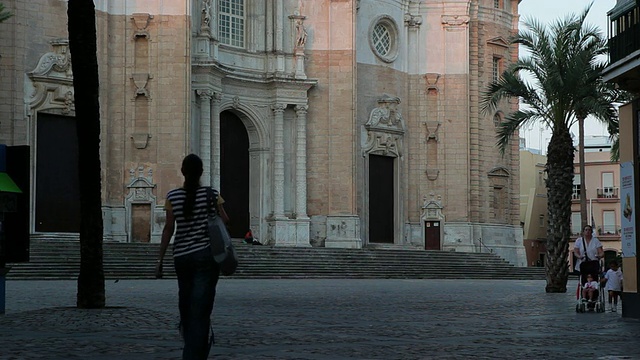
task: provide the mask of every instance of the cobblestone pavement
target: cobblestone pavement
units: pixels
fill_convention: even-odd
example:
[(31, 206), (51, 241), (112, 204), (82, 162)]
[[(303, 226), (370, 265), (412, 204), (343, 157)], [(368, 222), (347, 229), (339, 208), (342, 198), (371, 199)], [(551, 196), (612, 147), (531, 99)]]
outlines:
[[(210, 359), (309, 359), (313, 360), (360, 359), (640, 359), (640, 322), (622, 319), (619, 312), (576, 314), (574, 291), (563, 294), (544, 294), (544, 281), (472, 280), (364, 280), (346, 279), (254, 280), (224, 279), (219, 284), (214, 313), (215, 344)], [(177, 289), (176, 280), (107, 281), (107, 308), (99, 310), (74, 309), (76, 289), (75, 281), (7, 281), (7, 314), (0, 316), (0, 359), (180, 359), (181, 341), (178, 334)]]

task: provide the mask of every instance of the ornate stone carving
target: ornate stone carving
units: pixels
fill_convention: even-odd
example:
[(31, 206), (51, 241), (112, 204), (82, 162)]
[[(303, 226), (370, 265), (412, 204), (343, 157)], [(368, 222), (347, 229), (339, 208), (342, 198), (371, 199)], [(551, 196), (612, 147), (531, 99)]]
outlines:
[(134, 73), (131, 77), (136, 87), (135, 98), (139, 96), (144, 96), (150, 99), (150, 95), (148, 90), (146, 87), (149, 79), (153, 78), (150, 74), (146, 73)]
[(426, 173), (428, 180), (434, 181), (438, 179), (439, 173), (440, 170), (435, 168), (427, 168), (426, 171)]
[(429, 200), (426, 195), (423, 198), (422, 213), (421, 220), (442, 220), (445, 218), (442, 211), (444, 207), (441, 202), (441, 196), (436, 196), (432, 191), (429, 195)]
[(299, 49), (303, 49), (305, 46), (307, 40), (308, 34), (304, 25), (304, 21), (305, 17), (301, 16), (296, 19), (296, 23), (295, 27), (296, 31), (295, 46)]
[(427, 140), (432, 139), (436, 140), (434, 141), (439, 141), (438, 132), (439, 129), (441, 124), (439, 121), (426, 121), (425, 124), (427, 132)]
[(446, 30), (451, 31), (461, 30), (465, 28), (469, 22), (470, 18), (468, 15), (442, 15), (441, 20), (442, 24), (444, 25)]
[(368, 121), (364, 126), (366, 133), (366, 139), (363, 145), (363, 156), (368, 153), (381, 154), (387, 156), (391, 156), (398, 157), (402, 156), (403, 140), (405, 128), (404, 124), (404, 120), (398, 108), (400, 101), (399, 97), (392, 97), (386, 94), (378, 100), (378, 106), (372, 110)]
[(201, 7), (201, 32), (209, 33), (210, 29), (212, 20), (213, 16), (212, 9), (212, 0), (202, 0)]
[(71, 56), (67, 39), (59, 39), (50, 42), (53, 48), (53, 52), (50, 52), (41, 57), (35, 69), (27, 74), (32, 78), (49, 77), (49, 78), (53, 77), (72, 80), (71, 60)]
[(136, 149), (144, 149), (148, 146), (148, 142), (151, 137), (151, 135), (147, 133), (133, 133), (131, 137), (132, 140)]
[(271, 108), (274, 113), (283, 112), (286, 108), (286, 104), (281, 103), (278, 103), (271, 105)]
[(25, 88), (25, 92), (29, 94), (26, 100), (29, 108), (30, 114), (34, 115), (38, 109), (47, 108), (47, 111), (63, 115), (74, 115), (75, 108), (74, 101), (73, 76), (71, 65), (71, 58), (67, 39), (59, 39), (49, 42), (52, 46), (52, 51), (45, 54), (40, 58), (35, 69), (27, 74), (29, 80)]
[(210, 100), (213, 98), (214, 94), (214, 93), (212, 90), (208, 89), (197, 89), (196, 92), (197, 96), (204, 100)]
[(240, 100), (238, 96), (235, 96), (233, 99), (233, 105), (232, 105), (234, 109), (238, 109), (240, 106)]
[(150, 167), (147, 171), (147, 176), (145, 176), (145, 168), (141, 166), (136, 169), (129, 169), (130, 181), (127, 187), (129, 190), (129, 194), (126, 199), (131, 200), (144, 201), (146, 202), (155, 201), (155, 197), (152, 192), (156, 185), (153, 182), (152, 175), (153, 177), (153, 172)]
[(74, 92), (70, 90), (65, 93), (64, 100), (64, 107), (62, 111), (63, 114), (66, 115), (70, 113), (75, 110), (74, 97)]
[[(148, 204), (150, 209), (150, 217), (148, 218), (149, 224), (155, 224), (153, 210), (156, 206), (156, 197), (153, 193), (153, 189), (157, 186), (153, 182), (152, 176), (153, 174), (152, 169), (147, 169), (147, 176), (145, 176), (145, 169), (142, 165), (135, 169), (129, 169), (130, 181), (126, 188), (130, 191), (129, 192), (125, 199), (125, 208), (128, 239), (132, 240), (133, 220), (133, 205)], [(162, 219), (155, 219), (158, 221)]]
[(153, 15), (146, 13), (133, 13), (131, 17), (135, 25), (133, 38), (140, 38), (145, 37), (143, 38), (150, 39), (150, 35), (147, 29), (151, 19), (153, 19)]
[(302, 105), (296, 105), (294, 109), (298, 115), (301, 114), (306, 114), (308, 110), (309, 106), (305, 104), (300, 104)]
[(404, 123), (403, 118), (398, 108), (401, 100), (397, 97), (390, 97), (389, 95), (385, 95), (378, 100), (378, 107), (372, 110), (368, 121), (365, 125), (366, 128), (371, 130), (375, 129), (388, 131), (393, 130), (401, 132), (404, 132)]
[(424, 76), (427, 90), (438, 90), (438, 88), (437, 84), (441, 75), (438, 73), (426, 73)]
[(404, 15), (404, 19), (405, 25), (406, 25), (411, 28), (419, 28), (422, 23), (422, 16), (420, 15), (414, 15), (407, 13)]

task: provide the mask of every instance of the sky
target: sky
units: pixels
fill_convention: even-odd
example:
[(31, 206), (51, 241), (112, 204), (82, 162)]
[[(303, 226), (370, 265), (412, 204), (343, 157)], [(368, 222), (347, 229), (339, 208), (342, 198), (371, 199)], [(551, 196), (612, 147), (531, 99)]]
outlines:
[[(607, 37), (607, 29), (608, 23), (607, 12), (611, 10), (616, 4), (616, 0), (522, 0), (519, 6), (520, 20), (521, 20), (520, 27), (522, 28), (522, 20), (534, 18), (543, 23), (551, 23), (560, 18), (564, 18), (567, 15), (573, 13), (577, 14), (582, 12), (589, 4), (593, 3), (586, 20), (587, 23), (600, 27), (605, 37)], [(521, 129), (520, 136), (525, 138), (527, 147), (542, 150), (542, 154), (546, 153), (546, 146), (551, 136), (551, 132), (538, 124)], [(608, 136), (606, 128), (600, 125), (597, 120), (588, 118), (585, 122), (585, 136), (600, 135)], [(570, 130), (577, 136), (578, 132), (577, 125)]]

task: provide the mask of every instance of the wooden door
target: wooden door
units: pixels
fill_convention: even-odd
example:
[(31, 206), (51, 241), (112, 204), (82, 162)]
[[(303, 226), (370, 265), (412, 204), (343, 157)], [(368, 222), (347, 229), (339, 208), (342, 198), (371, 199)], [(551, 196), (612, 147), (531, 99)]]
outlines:
[(441, 250), (440, 227), (440, 221), (425, 221), (425, 250)]
[(80, 211), (78, 170), (78, 146), (76, 126), (76, 121), (74, 117), (54, 115), (39, 113), (37, 123), (36, 168), (35, 232), (79, 232), (80, 226)]
[(394, 172), (394, 162), (395, 158), (391, 157), (374, 155), (369, 155), (369, 242), (376, 243), (394, 243)]
[(235, 238), (243, 238), (250, 226), (249, 217), (249, 141), (247, 131), (241, 120), (233, 112), (225, 111), (220, 114), (221, 172), (220, 176), (221, 186), (220, 193), (225, 201), (224, 207), (230, 219), (228, 226), (231, 236)]

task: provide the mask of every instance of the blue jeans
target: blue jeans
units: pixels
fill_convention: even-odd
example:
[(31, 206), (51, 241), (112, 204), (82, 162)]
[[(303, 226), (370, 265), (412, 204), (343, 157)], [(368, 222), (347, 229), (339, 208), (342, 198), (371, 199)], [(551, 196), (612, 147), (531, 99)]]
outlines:
[(183, 359), (187, 360), (207, 359), (210, 349), (209, 339), (210, 317), (212, 312), (217, 283), (219, 278), (219, 268), (213, 259), (210, 249), (206, 248), (197, 252), (173, 258), (178, 281), (179, 291), (179, 307), (182, 335), (184, 340)]

